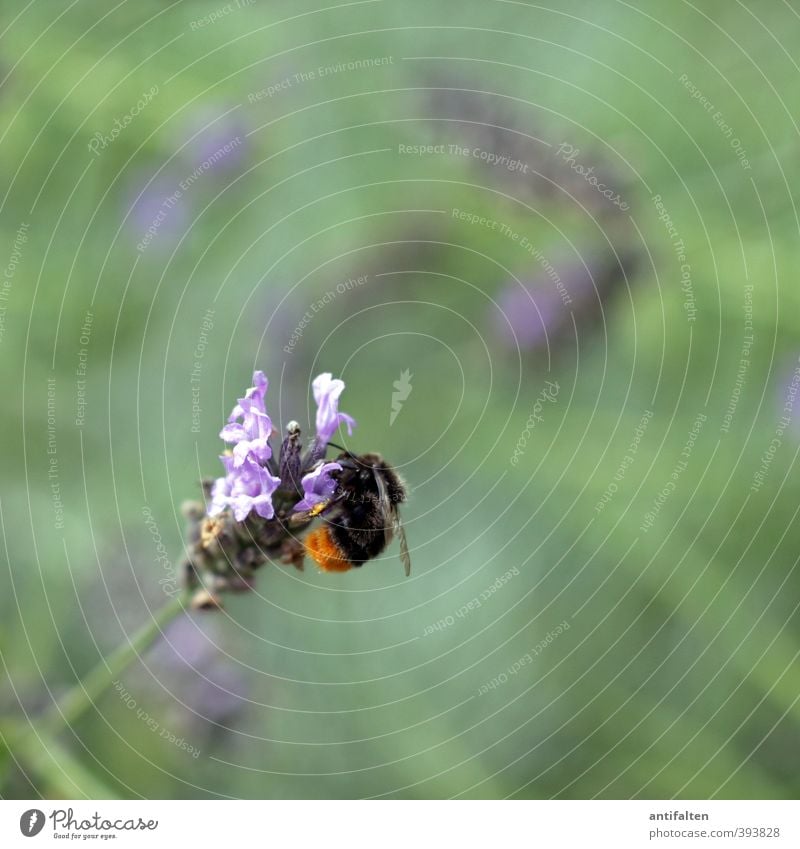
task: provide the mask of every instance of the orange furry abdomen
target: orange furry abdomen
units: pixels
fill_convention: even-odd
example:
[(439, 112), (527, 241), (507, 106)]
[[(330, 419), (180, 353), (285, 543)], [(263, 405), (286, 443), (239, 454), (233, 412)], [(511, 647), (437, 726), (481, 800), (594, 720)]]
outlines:
[(306, 552), (317, 564), (322, 571), (343, 572), (352, 568), (352, 564), (344, 555), (339, 547), (333, 539), (327, 526), (323, 526), (311, 532), (304, 540), (304, 547)]

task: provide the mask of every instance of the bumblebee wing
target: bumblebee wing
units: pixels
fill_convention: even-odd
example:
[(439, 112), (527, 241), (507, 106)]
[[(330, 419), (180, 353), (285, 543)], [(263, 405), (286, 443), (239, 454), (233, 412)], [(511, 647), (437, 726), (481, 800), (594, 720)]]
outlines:
[(383, 528), (386, 546), (391, 542), (395, 525), (393, 514), (396, 515), (392, 508), (385, 483), (381, 474), (376, 472), (374, 476), (377, 486), (378, 496), (383, 514)]
[(399, 539), (400, 549), (400, 557), (404, 567), (406, 577), (409, 577), (411, 573), (411, 561), (405, 531), (397, 511), (394, 511), (394, 529)]
[(384, 516), (384, 530), (386, 545), (390, 543), (394, 535), (398, 535), (400, 546), (400, 555), (404, 568), (406, 577), (410, 576), (411, 564), (406, 536), (397, 510), (389, 497), (382, 475), (376, 473), (375, 478), (377, 485), (378, 493)]

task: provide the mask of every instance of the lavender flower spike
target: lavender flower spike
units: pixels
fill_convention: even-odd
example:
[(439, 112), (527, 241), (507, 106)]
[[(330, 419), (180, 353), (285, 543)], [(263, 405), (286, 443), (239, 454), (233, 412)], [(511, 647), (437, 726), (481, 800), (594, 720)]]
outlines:
[(219, 434), (223, 440), (234, 445), (232, 452), (226, 452), (221, 458), (226, 473), (212, 485), (208, 516), (214, 516), (230, 508), (236, 521), (244, 521), (252, 510), (266, 520), (274, 517), (272, 494), (280, 484), (280, 478), (272, 475), (265, 466), (272, 454), (269, 441), (272, 431), (272, 422), (266, 411), (264, 399), (268, 386), (268, 380), (262, 371), (256, 371), (253, 376), (253, 385), (233, 409), (227, 424)]
[(304, 476), (301, 481), (303, 489), (304, 498), (294, 506), (293, 511), (298, 512), (310, 510), (317, 504), (323, 502), (332, 495), (336, 488), (338, 482), (330, 476), (332, 471), (342, 469), (341, 464), (334, 462), (319, 464), (314, 470)]
[(317, 440), (324, 445), (328, 443), (342, 422), (346, 423), (348, 430), (348, 434), (352, 435), (352, 428), (356, 423), (352, 417), (338, 411), (339, 398), (346, 385), (341, 379), (333, 379), (331, 373), (323, 373), (314, 379), (312, 384), (313, 394), (318, 407), (316, 417)]
[[(243, 465), (248, 455), (252, 455), (259, 463), (265, 463), (271, 456), (272, 452), (268, 442), (272, 432), (272, 422), (266, 411), (264, 400), (268, 385), (267, 377), (260, 371), (256, 371), (253, 376), (254, 386), (247, 390), (245, 397), (240, 399), (229, 417), (229, 422), (220, 433), (220, 438), (229, 443), (236, 443), (233, 452), (233, 466), (238, 469)], [(236, 419), (242, 419), (241, 423)]]

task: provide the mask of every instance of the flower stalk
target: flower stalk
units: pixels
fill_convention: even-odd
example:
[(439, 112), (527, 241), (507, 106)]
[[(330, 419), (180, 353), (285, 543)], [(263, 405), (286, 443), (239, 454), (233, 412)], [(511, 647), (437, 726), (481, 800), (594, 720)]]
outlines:
[[(46, 711), (41, 719), (25, 723), (0, 717), (0, 739), (3, 745), (0, 751), (0, 787), (5, 781), (13, 761), (46, 781), (56, 781), (55, 793), (66, 798), (74, 797), (92, 787), (91, 798), (114, 798), (114, 794), (82, 767), (56, 739), (59, 733), (79, 720), (88, 709), (96, 705), (97, 701), (131, 663), (151, 646), (163, 632), (163, 628), (185, 610), (189, 595), (188, 590), (183, 590), (155, 613), (148, 622), (130, 637), (127, 642), (105, 657), (84, 677)], [(54, 771), (51, 767), (53, 762), (61, 764), (63, 769)]]
[(154, 613), (150, 620), (146, 623), (123, 644), (97, 664), (87, 675), (76, 684), (58, 701), (54, 703), (46, 713), (40, 725), (43, 731), (53, 735), (65, 727), (71, 726), (87, 711), (130, 664), (152, 645), (163, 632), (164, 626), (174, 619), (184, 610), (188, 595), (185, 590), (175, 596), (165, 605)]

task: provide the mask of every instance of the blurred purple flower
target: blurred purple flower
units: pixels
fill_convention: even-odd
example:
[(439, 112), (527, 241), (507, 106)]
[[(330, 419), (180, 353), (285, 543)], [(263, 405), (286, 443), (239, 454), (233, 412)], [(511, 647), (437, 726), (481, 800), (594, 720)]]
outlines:
[(568, 311), (557, 294), (550, 293), (535, 284), (522, 285), (514, 280), (503, 290), (498, 299), (500, 314), (495, 310), (495, 322), (500, 333), (510, 346), (517, 343), (522, 349), (531, 349), (545, 345), (548, 338), (564, 319)]
[(595, 324), (599, 322), (608, 300), (623, 284), (636, 265), (636, 257), (631, 253), (624, 253), (620, 256), (596, 254), (562, 263), (551, 263), (539, 255), (543, 269), (541, 273), (521, 284), (517, 281), (509, 282), (498, 297), (499, 312), (494, 309), (494, 320), (500, 334), (509, 345), (519, 344), (521, 348), (530, 350), (552, 344), (565, 335), (573, 336), (572, 315), (579, 326), (585, 321)]
[(313, 380), (312, 386), (314, 398), (318, 407), (316, 417), (317, 438), (320, 443), (327, 444), (342, 422), (347, 425), (349, 435), (352, 435), (352, 428), (356, 423), (352, 417), (338, 411), (339, 398), (346, 385), (341, 379), (333, 379), (331, 373), (323, 373)]
[(324, 501), (332, 495), (337, 485), (336, 481), (331, 476), (331, 472), (342, 469), (341, 464), (334, 462), (321, 464), (303, 477), (301, 482), (303, 489), (304, 498), (294, 506), (293, 510), (297, 512), (311, 510), (315, 505)]
[[(180, 617), (168, 626), (165, 639), (159, 642), (153, 651), (150, 663), (155, 680), (169, 681), (168, 691), (175, 700), (176, 720), (180, 728), (186, 728), (185, 735), (199, 733), (205, 723), (227, 723), (233, 720), (247, 702), (247, 682), (231, 665), (218, 645), (220, 641), (218, 630), (211, 619)], [(143, 686), (153, 686), (149, 675)]]
[(183, 151), (193, 169), (229, 171), (239, 166), (245, 158), (247, 149), (247, 127), (236, 109), (226, 114), (220, 114), (207, 108), (195, 111), (179, 131), (178, 147), (185, 143)]
[(187, 202), (178, 188), (177, 182), (166, 175), (160, 175), (149, 182), (141, 173), (136, 179), (131, 182), (127, 190), (128, 201), (125, 205), (126, 223), (137, 243), (142, 246), (142, 250), (154, 242), (172, 244), (177, 236), (185, 231), (189, 217), (189, 210)]

